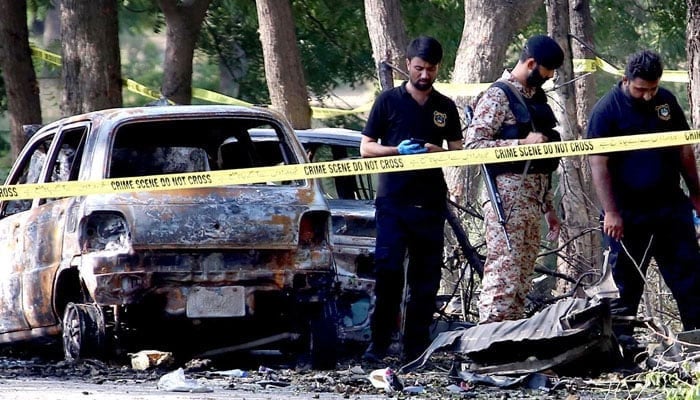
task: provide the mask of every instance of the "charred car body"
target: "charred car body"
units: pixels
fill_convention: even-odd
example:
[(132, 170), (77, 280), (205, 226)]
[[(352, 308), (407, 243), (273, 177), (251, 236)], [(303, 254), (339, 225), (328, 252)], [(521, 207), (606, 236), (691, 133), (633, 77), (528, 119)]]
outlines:
[[(324, 194), (330, 206), (332, 215), (332, 229), (333, 253), (338, 272), (338, 282), (339, 286), (337, 304), (339, 319), (339, 340), (349, 344), (361, 344), (364, 348), (371, 338), (371, 331), (369, 318), (374, 308), (374, 263), (376, 228), (374, 201), (377, 185), (377, 174), (366, 170), (354, 175), (325, 177), (320, 179)], [(330, 162), (360, 158), (360, 146), (362, 135), (360, 131), (327, 127), (294, 131), (303, 146), (312, 162)], [(448, 231), (456, 240), (446, 249), (445, 272), (453, 275), (455, 268), (464, 268), (466, 264), (480, 274), (482, 270), (483, 258), (471, 244), (462, 224), (452, 207), (448, 207), (447, 218)], [(273, 132), (262, 130), (257, 130), (252, 134), (256, 137), (270, 136)]]
[[(334, 366), (332, 355), (336, 335), (334, 302), (329, 301), (336, 277), (329, 234), (330, 214), (319, 183), (313, 180), (288, 180), (216, 187), (192, 186), (207, 181), (208, 171), (303, 163), (308, 159), (290, 127), (279, 115), (264, 109), (222, 106), (171, 106), (104, 110), (60, 120), (43, 127), (31, 137), (9, 173), (6, 185), (75, 181), (86, 182), (110, 178), (127, 178), (132, 192), (2, 201), (0, 208), (0, 343), (61, 335), (66, 359), (100, 356), (127, 349), (131, 345), (185, 348), (201, 351), (234, 344), (243, 348), (262, 341), (284, 343), (292, 351), (309, 351), (317, 367)], [(176, 179), (159, 179), (157, 175), (188, 173), (179, 190), (150, 190), (157, 185), (176, 184)], [(261, 128), (274, 133), (274, 140), (254, 143), (249, 132)]]
[[(332, 236), (334, 261), (337, 268), (337, 281), (338, 339), (349, 347), (356, 345), (364, 346), (371, 339), (370, 316), (374, 308), (374, 259), (376, 230), (374, 202), (377, 178), (376, 174), (356, 174), (358, 175), (325, 177), (320, 179), (323, 192), (331, 210), (332, 218)], [(312, 162), (329, 162), (360, 158), (359, 149), (362, 135), (360, 131), (337, 128), (317, 128), (304, 130), (295, 130), (295, 134)], [(267, 129), (250, 130), (254, 142), (274, 141), (274, 131)]]

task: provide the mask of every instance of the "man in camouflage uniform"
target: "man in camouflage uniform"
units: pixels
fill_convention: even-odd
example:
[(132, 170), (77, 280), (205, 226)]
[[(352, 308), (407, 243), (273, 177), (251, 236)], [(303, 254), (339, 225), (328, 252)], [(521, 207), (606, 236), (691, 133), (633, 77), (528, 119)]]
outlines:
[[(541, 214), (545, 215), (549, 230), (547, 240), (557, 240), (560, 224), (552, 204), (551, 173), (556, 167), (551, 160), (540, 160), (508, 162), (488, 165), (489, 172), (500, 195), (505, 216), (505, 233), (492, 204), (485, 203), (483, 208), (486, 229), (487, 255), (482, 282), (482, 289), (478, 303), (480, 323), (523, 318), (526, 296), (531, 286), (529, 280), (533, 272), (540, 242), (540, 226)], [(479, 100), (475, 108), (474, 115), (467, 131), (466, 148), (500, 147), (542, 143), (560, 139), (555, 130), (556, 120), (541, 87), (546, 80), (553, 77), (555, 69), (562, 65), (564, 54), (559, 45), (547, 35), (537, 35), (529, 38), (513, 71), (505, 71), (500, 80), (489, 88)]]

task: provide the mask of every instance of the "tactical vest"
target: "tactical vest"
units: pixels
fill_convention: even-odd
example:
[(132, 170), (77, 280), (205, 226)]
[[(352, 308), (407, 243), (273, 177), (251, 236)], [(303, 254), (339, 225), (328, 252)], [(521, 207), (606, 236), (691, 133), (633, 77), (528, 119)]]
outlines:
[[(501, 81), (496, 81), (491, 85), (502, 89), (508, 97), (509, 106), (516, 119), (516, 124), (510, 125), (502, 124), (500, 129), (496, 135), (496, 139), (524, 139), (533, 129), (533, 123), (536, 131), (545, 135), (549, 142), (561, 141), (560, 135), (553, 129), (556, 125), (556, 117), (547, 102), (546, 95), (542, 89), (538, 87), (533, 98), (527, 98), (514, 92), (509, 84)], [(490, 164), (488, 169), (494, 176), (500, 174), (508, 172), (519, 173), (551, 173), (557, 169), (560, 158), (531, 159), (526, 172), (525, 169), (526, 161), (518, 161)], [(527, 108), (522, 104), (521, 97), (525, 102)]]

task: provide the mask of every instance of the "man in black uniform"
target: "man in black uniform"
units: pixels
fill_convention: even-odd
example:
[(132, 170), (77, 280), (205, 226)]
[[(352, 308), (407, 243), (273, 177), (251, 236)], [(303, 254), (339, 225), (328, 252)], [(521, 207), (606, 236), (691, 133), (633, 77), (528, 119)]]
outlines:
[[(378, 360), (386, 355), (391, 343), (391, 337), (397, 326), (404, 284), (404, 260), (407, 251), (409, 260), (406, 275), (408, 293), (403, 342), (403, 360), (414, 360), (429, 344), (429, 328), (431, 323), (441, 276), (447, 189), (442, 170), (435, 169), (386, 173), (380, 175), (375, 205), (377, 226), (375, 260), (376, 284), (375, 288), (376, 302), (371, 324), (372, 330), (372, 343), (364, 355), (365, 360)], [(362, 157), (395, 156), (440, 151), (445, 141), (449, 150), (462, 149), (461, 125), (455, 103), (433, 89), (443, 52), (440, 43), (432, 37), (418, 37), (408, 45), (406, 65), (409, 72), (409, 80), (400, 86), (384, 92), (376, 99), (364, 130), (360, 149)]]
[[(645, 275), (650, 258), (654, 256), (664, 280), (671, 290), (678, 306), (684, 329), (700, 329), (700, 255), (692, 217), (693, 209), (700, 210), (700, 187), (692, 145), (685, 145), (596, 155), (589, 157), (594, 183), (603, 211), (603, 231), (613, 265), (613, 276), (620, 291), (620, 298), (613, 302), (613, 313), (625, 316), (635, 316), (643, 292)], [(688, 130), (689, 126), (682, 110), (673, 94), (659, 85), (663, 69), (660, 56), (652, 51), (645, 50), (632, 55), (629, 59), (623, 79), (594, 106), (588, 126), (588, 137), (593, 138), (642, 134), (657, 132)], [(686, 196), (679, 184), (682, 176), (691, 197)], [(618, 329), (618, 334), (632, 335), (631, 329)]]

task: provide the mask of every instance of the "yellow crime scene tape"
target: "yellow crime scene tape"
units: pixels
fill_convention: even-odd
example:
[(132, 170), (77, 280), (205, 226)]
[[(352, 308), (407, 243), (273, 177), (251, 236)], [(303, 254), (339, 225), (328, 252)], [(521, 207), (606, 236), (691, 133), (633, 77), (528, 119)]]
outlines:
[[(446, 96), (454, 98), (461, 96), (477, 96), (489, 87), (492, 83), (459, 83), (435, 82), (435, 88)], [(597, 57), (593, 59), (573, 59), (574, 72), (579, 73), (601, 71), (621, 77), (625, 72), (615, 68), (604, 60)], [(370, 111), (373, 101), (370, 101), (353, 109), (328, 108), (311, 106), (313, 119), (327, 119), (340, 116), (365, 113)], [(216, 92), (199, 88), (192, 88), (192, 97), (198, 99), (214, 103), (245, 106), (250, 106), (254, 104)], [(156, 101), (162, 97), (161, 93), (146, 86), (129, 79), (123, 79), (123, 86), (129, 91)], [(42, 60), (54, 65), (61, 66), (61, 56), (30, 44), (33, 55)], [(661, 81), (685, 83), (689, 82), (688, 72), (680, 70), (665, 70), (661, 78)], [(394, 86), (400, 85), (403, 81), (395, 81)], [(172, 104), (172, 100), (167, 101)]]
[[(620, 76), (624, 76), (624, 70), (617, 69), (601, 58), (596, 57), (595, 59), (573, 59), (574, 73), (589, 72), (594, 72), (600, 70), (613, 75)], [(689, 79), (688, 71), (680, 70), (664, 70), (660, 80), (665, 82), (688, 83)]]
[(119, 193), (143, 191), (153, 191), (247, 184), (303, 179), (415, 170), (443, 167), (462, 166), (568, 156), (598, 154), (700, 143), (700, 129), (608, 138), (588, 139), (531, 145), (461, 150), (401, 156), (380, 157), (231, 170), (144, 176), (128, 178), (107, 179), (95, 181), (78, 181), (0, 186), (0, 200), (9, 200)]
[[(700, 130), (681, 131), (596, 139), (589, 139), (532, 145), (452, 151), (404, 156), (394, 156), (231, 170), (147, 176), (89, 181), (79, 181), (0, 186), (0, 200), (10, 200), (134, 192), (139, 191), (166, 190), (246, 184), (302, 179), (414, 170), (443, 167), (462, 166), (545, 158), (597, 154), (700, 143)], [(491, 83), (478, 83), (462, 84), (437, 82), (435, 88), (445, 94), (455, 96), (476, 95), (488, 87)], [(624, 74), (600, 58), (574, 60), (574, 72), (591, 72), (599, 70), (616, 75)], [(193, 97), (217, 103), (249, 106), (253, 104), (205, 89), (193, 88)], [(352, 110), (312, 107), (314, 118), (324, 118), (370, 111), (372, 101)], [(129, 90), (151, 99), (160, 99), (161, 93), (129, 79), (124, 79), (124, 86)], [(61, 65), (61, 56), (31, 45), (33, 55), (52, 64)], [(688, 71), (665, 71), (662, 80), (677, 82), (688, 82)]]

